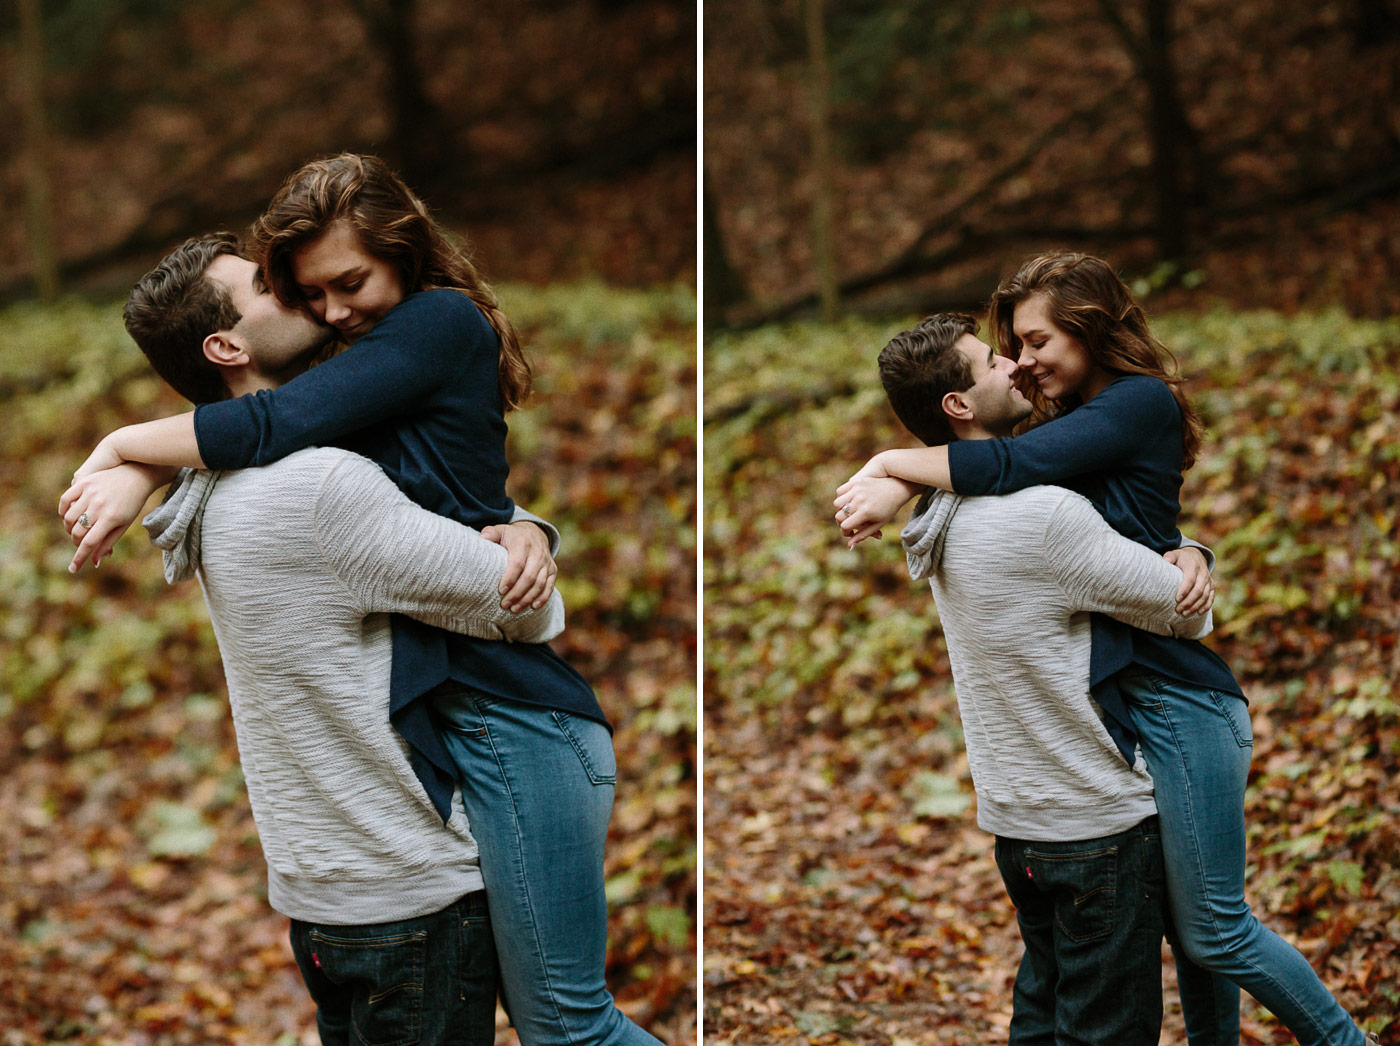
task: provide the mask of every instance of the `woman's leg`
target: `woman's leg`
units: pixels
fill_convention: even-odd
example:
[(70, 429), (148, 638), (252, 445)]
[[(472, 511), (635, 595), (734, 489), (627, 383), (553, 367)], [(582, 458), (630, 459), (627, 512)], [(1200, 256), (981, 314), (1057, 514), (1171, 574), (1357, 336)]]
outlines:
[[(1204, 970), (1191, 961), (1175, 938), (1174, 928), (1168, 928), (1168, 939), (1175, 962), (1176, 975), (1187, 1039), (1189, 1046), (1238, 1046), (1240, 1033), (1240, 991), (1238, 986), (1227, 977)], [(1166, 921), (1171, 923), (1169, 910)]]
[(460, 692), (439, 697), (434, 704), (447, 727), (443, 738), (460, 771), (465, 807), (480, 853), (505, 1002), (523, 1046), (660, 1046), (657, 1040), (627, 1019), (616, 1007), (604, 981), (607, 912), (604, 891), (603, 857), (617, 771), (610, 736), (602, 724), (541, 707)]
[(1171, 910), (1182, 950), (1199, 966), (1229, 978), (1273, 1012), (1305, 1046), (1363, 1046), (1364, 1036), (1318, 978), (1309, 963), (1293, 947), (1259, 923), (1248, 906), (1243, 893), (1245, 861), (1244, 795), (1253, 741), (1245, 702), (1149, 673), (1124, 673), (1120, 685), (1156, 787)]

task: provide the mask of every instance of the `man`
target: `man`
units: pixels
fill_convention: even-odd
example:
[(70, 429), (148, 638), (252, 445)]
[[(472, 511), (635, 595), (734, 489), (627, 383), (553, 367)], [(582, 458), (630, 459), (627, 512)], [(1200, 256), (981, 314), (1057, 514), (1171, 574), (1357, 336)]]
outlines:
[[(903, 534), (912, 575), (929, 579), (948, 647), (978, 805), (978, 825), (996, 836), (996, 861), (1017, 912), (1025, 949), (1015, 985), (1011, 1043), (1157, 1043), (1161, 1024), (1160, 943), (1163, 934), (1164, 886), (1152, 782), (1141, 760), (1130, 766), (1121, 755), (1089, 693), (1090, 612), (1104, 612), (1147, 631), (1198, 638), (1210, 630), (1209, 616), (1182, 618), (1176, 609), (1181, 573), (1153, 552), (1115, 533), (1085, 498), (1047, 485), (1000, 497), (961, 497), (941, 491), (927, 492)], [(979, 340), (971, 317), (945, 313), (893, 338), (880, 355), (881, 380), (901, 422), (929, 445), (1008, 435), (1032, 410), (1013, 382), (1015, 364)]]
[[(225, 473), (186, 472), (168, 500), (145, 520), (173, 582), (199, 574), (221, 652), (249, 797), (268, 865), (269, 902), (292, 919), (292, 948), (314, 1000), (323, 1043), (366, 1042), (399, 1040), (412, 1029), (416, 1042), (493, 1042), (497, 963), (475, 846), (458, 795), (445, 824), (425, 792), (389, 719), (392, 612), (481, 638), (544, 642), (562, 630), (562, 604), (553, 592), (541, 608), (516, 615), (502, 606), (498, 590), (509, 554), (476, 532), (412, 504), (373, 462), (344, 450), (325, 448), (302, 451), (264, 468)], [(266, 292), (256, 265), (238, 254), (235, 238), (222, 234), (188, 241), (138, 284), (125, 312), (128, 328), (164, 378), (195, 403), (272, 388), (301, 372), (325, 345), (327, 330)], [(142, 491), (151, 476), (138, 471), (131, 483)]]

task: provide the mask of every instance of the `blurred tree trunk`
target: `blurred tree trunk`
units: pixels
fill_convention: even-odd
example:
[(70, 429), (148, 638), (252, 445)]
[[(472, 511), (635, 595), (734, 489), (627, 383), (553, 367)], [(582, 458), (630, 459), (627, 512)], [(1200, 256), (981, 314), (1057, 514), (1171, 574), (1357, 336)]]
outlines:
[(811, 151), (815, 180), (812, 219), (813, 258), (823, 321), (833, 322), (840, 311), (839, 283), (834, 256), (833, 155), (830, 126), (830, 79), (825, 33), (823, 0), (804, 0), (812, 115), (811, 122)]
[(1154, 181), (1156, 185), (1158, 240), (1163, 255), (1170, 259), (1182, 257), (1187, 249), (1187, 217), (1182, 184), (1184, 141), (1183, 130), (1189, 125), (1177, 86), (1172, 54), (1172, 0), (1145, 0), (1146, 40), (1145, 72), (1151, 97), (1150, 122), (1153, 145)]
[(1144, 31), (1140, 39), (1113, 0), (1100, 0), (1100, 9), (1121, 38), (1147, 88), (1149, 96), (1148, 129), (1151, 142), (1156, 236), (1161, 254), (1169, 260), (1183, 256), (1191, 244), (1185, 178), (1188, 162), (1195, 181), (1192, 197), (1205, 197), (1209, 177), (1196, 134), (1185, 110), (1177, 80), (1172, 51), (1174, 0), (1141, 0)]
[(54, 247), (51, 185), (48, 167), (48, 136), (44, 97), (44, 53), (41, 0), (18, 0), (19, 31), (18, 93), (22, 110), (25, 171), (26, 224), (29, 243), (31, 271), (41, 300), (50, 301), (56, 298), (59, 290), (58, 264)]
[(1392, 5), (1392, 0), (1355, 0), (1355, 41), (1358, 48), (1365, 48), (1378, 45), (1396, 39), (1400, 34), (1400, 15)]
[(703, 304), (704, 322), (707, 329), (718, 329), (727, 325), (729, 309), (748, 300), (747, 289), (739, 273), (733, 267), (724, 244), (722, 228), (719, 223), (709, 176), (706, 172), (703, 179), (702, 212), (704, 256), (704, 299)]
[(414, 30), (416, 0), (353, 0), (352, 6), (364, 21), (370, 45), (376, 48), (387, 67), (389, 86), (388, 104), (391, 122), (389, 158), (407, 183), (421, 194), (431, 196), (438, 187), (460, 181), (449, 168), (458, 160), (457, 152), (440, 108), (426, 93), (423, 74), (417, 59)]

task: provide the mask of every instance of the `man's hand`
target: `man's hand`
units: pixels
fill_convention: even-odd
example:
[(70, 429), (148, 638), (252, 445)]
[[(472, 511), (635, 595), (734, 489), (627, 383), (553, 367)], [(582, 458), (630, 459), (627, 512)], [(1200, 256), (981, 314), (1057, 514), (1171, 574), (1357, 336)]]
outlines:
[(883, 526), (892, 521), (905, 504), (920, 493), (923, 487), (887, 476), (858, 473), (838, 488), (837, 497), (833, 503), (837, 508), (836, 519), (851, 548), (870, 537), (879, 537)]
[(483, 537), (505, 547), (509, 557), (499, 590), (502, 595), (501, 606), (513, 613), (542, 606), (550, 597), (554, 591), (557, 566), (550, 554), (548, 538), (543, 529), (528, 521), (522, 521), (511, 524), (490, 526), (480, 531)]
[(1214, 597), (1214, 587), (1204, 554), (1196, 547), (1188, 546), (1168, 551), (1163, 558), (1182, 571), (1183, 579), (1177, 595), (1177, 612), (1185, 617), (1203, 614), (1212, 608)]
[(73, 485), (60, 497), (59, 510), (66, 529), (78, 549), (69, 567), (69, 573), (76, 573), (89, 558), (94, 567), (111, 552), (117, 541), (137, 518), (152, 493), (171, 480), (176, 470), (163, 466), (126, 463), (92, 472), (75, 479)]

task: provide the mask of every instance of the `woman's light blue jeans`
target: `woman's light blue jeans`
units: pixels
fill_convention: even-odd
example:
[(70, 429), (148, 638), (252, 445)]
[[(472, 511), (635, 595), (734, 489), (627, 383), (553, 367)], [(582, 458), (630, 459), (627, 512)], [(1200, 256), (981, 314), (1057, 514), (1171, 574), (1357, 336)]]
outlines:
[(433, 705), (446, 727), (443, 738), (458, 769), (466, 811), (479, 849), (506, 1008), (523, 1046), (658, 1046), (660, 1042), (620, 1013), (605, 985), (607, 915), (602, 861), (617, 774), (610, 734), (601, 723), (539, 706), (507, 701), (464, 689), (436, 694)]
[(1183, 1007), (1192, 1042), (1212, 1042), (1210, 1024), (1215, 1023), (1216, 1041), (1238, 1043), (1238, 995), (1219, 983), (1226, 977), (1272, 1011), (1304, 1046), (1364, 1046), (1364, 1036), (1297, 950), (1257, 921), (1244, 896), (1245, 851), (1244, 796), (1253, 743), (1248, 708), (1240, 697), (1218, 693), (1134, 668), (1119, 675), (1119, 683), (1155, 786), (1170, 908), (1180, 949), (1198, 966), (1215, 975), (1213, 994), (1208, 985), (1182, 986)]

